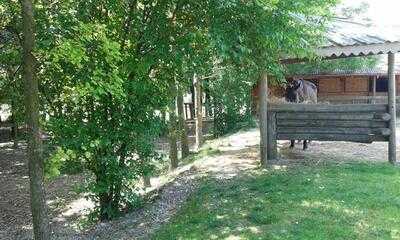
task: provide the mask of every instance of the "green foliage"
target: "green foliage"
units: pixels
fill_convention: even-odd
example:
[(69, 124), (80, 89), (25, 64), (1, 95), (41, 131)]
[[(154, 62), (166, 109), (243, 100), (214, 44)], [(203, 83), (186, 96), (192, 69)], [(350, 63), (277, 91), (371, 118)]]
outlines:
[(396, 239), (400, 237), (400, 202), (398, 196), (400, 192), (398, 186), (400, 174), (400, 170), (388, 164), (355, 163), (347, 164), (342, 163), (319, 166), (298, 167), (294, 169), (265, 171), (255, 171), (244, 176), (240, 176), (228, 181), (206, 181), (176, 216), (165, 226), (152, 236), (152, 239), (225, 239), (229, 238), (246, 239), (365, 239)]
[(76, 156), (74, 156), (74, 153), (70, 150), (66, 151), (59, 147), (57, 147), (54, 151), (53, 153), (48, 154), (49, 156), (45, 159), (44, 166), (45, 177), (50, 179), (58, 176), (63, 173), (68, 174), (74, 174), (82, 172), (83, 169), (80, 163), (81, 162), (76, 161)]
[(46, 154), (47, 155), (44, 162), (44, 167), (45, 177), (49, 179), (59, 176), (61, 174), (76, 174), (81, 173), (84, 169), (81, 162), (78, 159), (72, 150), (65, 150), (60, 147), (56, 147), (54, 150), (47, 149)]
[(254, 126), (254, 121), (251, 112), (251, 92), (254, 81), (257, 77), (256, 75), (245, 71), (238, 70), (231, 66), (221, 71), (222, 73), (217, 77), (207, 82), (207, 87), (214, 109), (214, 136), (220, 136), (233, 131), (238, 130), (238, 128), (248, 126)]
[[(283, 70), (278, 58), (286, 54), (299, 57), (312, 56), (311, 50), (320, 40), (336, 0), (280, 0), (257, 1), (225, 0), (172, 0), (160, 1), (138, 0), (133, 1), (91, 0), (43, 1), (39, 0), (34, 2), (37, 33), (37, 47), (34, 53), (37, 62), (41, 102), (42, 122), (45, 129), (49, 134), (54, 148), (59, 148), (49, 162), (47, 171), (51, 175), (57, 174), (56, 169), (64, 169), (69, 165), (82, 167), (94, 175), (87, 180), (86, 191), (98, 204), (96, 211), (102, 220), (113, 218), (122, 208), (135, 205), (137, 198), (135, 191), (137, 180), (153, 170), (155, 161), (160, 160), (154, 148), (154, 142), (164, 127), (159, 113), (166, 110), (176, 93), (171, 86), (176, 84), (179, 89), (188, 88), (194, 73), (201, 77), (214, 76), (208, 86), (221, 126), (217, 125), (217, 135), (234, 129), (237, 121), (249, 121), (250, 88), (257, 79), (260, 71), (267, 71), (271, 74), (282, 76)], [(1, 2), (0, 7), (1, 29), (13, 29), (12, 44), (4, 48), (0, 41), (0, 68), (1, 96), (5, 95), (5, 69), (19, 65), (9, 59), (20, 59), (19, 42), (21, 23), (17, 1)], [(13, 71), (17, 75), (12, 80), (18, 83), (20, 72)], [(6, 96), (4, 101), (19, 98)], [(22, 95), (20, 88), (16, 87), (18, 93)]]
[[(21, 75), (21, 41), (21, 37), (19, 33), (20, 26), (20, 22), (18, 21), (20, 7), (18, 2), (10, 2), (9, 4), (5, 4), (0, 0), (0, 104), (6, 104), (10, 106), (13, 117), (12, 121), (16, 121), (20, 125), (24, 119), (24, 104), (22, 92), (23, 92), (23, 87)], [(18, 15), (14, 15), (17, 11)]]
[(136, 204), (135, 183), (139, 177), (151, 170), (148, 159), (157, 158), (152, 142), (154, 137), (158, 135), (159, 123), (154, 112), (155, 107), (161, 104), (156, 100), (149, 100), (146, 95), (156, 90), (151, 79), (131, 79), (119, 70), (122, 68), (122, 57), (119, 44), (107, 37), (107, 29), (102, 25), (85, 24), (78, 27), (76, 34), (77, 38), (69, 39), (51, 52), (53, 67), (63, 69), (65, 78), (63, 88), (56, 91), (61, 93), (57, 98), (62, 103), (63, 109), (49, 118), (48, 128), (53, 137), (54, 143), (66, 150), (72, 151), (86, 169), (94, 173), (95, 179), (88, 183), (87, 187), (95, 201), (100, 203), (99, 213), (102, 219), (108, 219), (118, 214), (119, 210), (122, 206), (131, 206)]
[(287, 65), (287, 72), (291, 75), (297, 75), (318, 74), (322, 74), (340, 72), (350, 73), (358, 70), (367, 69), (373, 68), (378, 62), (378, 57), (374, 56), (368, 57), (361, 57), (340, 59), (330, 60), (318, 60), (304, 63), (292, 64)]

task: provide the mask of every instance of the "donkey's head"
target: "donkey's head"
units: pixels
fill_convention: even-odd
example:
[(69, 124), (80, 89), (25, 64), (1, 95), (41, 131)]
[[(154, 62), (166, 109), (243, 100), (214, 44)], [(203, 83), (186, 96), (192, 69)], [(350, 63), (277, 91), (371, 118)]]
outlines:
[(301, 80), (293, 80), (287, 84), (286, 89), (285, 98), (287, 102), (297, 102), (298, 98), (298, 91), (301, 86), (302, 83)]

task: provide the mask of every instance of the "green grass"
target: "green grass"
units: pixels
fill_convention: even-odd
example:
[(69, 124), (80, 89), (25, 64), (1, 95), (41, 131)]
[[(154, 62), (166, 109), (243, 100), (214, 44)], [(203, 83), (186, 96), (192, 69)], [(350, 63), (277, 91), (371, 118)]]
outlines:
[(384, 164), (355, 163), (307, 167), (299, 167), (295, 169), (285, 170), (255, 171), (228, 181), (220, 182), (212, 180), (207, 180), (173, 219), (153, 235), (152, 239), (330, 239), (400, 239), (400, 169)]

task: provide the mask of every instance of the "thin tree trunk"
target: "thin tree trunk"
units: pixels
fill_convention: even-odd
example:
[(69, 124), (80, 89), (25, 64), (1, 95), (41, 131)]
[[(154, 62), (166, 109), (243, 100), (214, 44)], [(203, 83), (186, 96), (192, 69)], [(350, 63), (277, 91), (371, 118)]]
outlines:
[(195, 97), (195, 102), (196, 130), (196, 149), (199, 150), (202, 145), (203, 141), (202, 129), (203, 127), (202, 121), (203, 117), (202, 110), (202, 95), (201, 90), (202, 92), (200, 78), (198, 78), (196, 74), (194, 74), (193, 78)]
[(189, 146), (187, 132), (187, 127), (184, 116), (183, 101), (183, 96), (181, 92), (180, 92), (177, 97), (177, 107), (179, 126), (179, 133), (181, 142), (181, 146), (182, 158), (184, 158), (188, 156), (189, 154)]
[(164, 109), (162, 110), (161, 111), (161, 122), (164, 124), (162, 125), (166, 127), (164, 128), (163, 129), (163, 130), (161, 134), (162, 137), (166, 137), (164, 136), (168, 135), (168, 124), (166, 120), (166, 112), (168, 112)]
[(13, 129), (14, 127), (13, 136), (13, 148), (16, 149), (17, 149), (19, 144), (18, 143), (18, 124), (15, 116), (13, 114)]
[(190, 119), (194, 119), (195, 117), (195, 111), (194, 107), (195, 103), (195, 95), (194, 84), (192, 84), (190, 88), (191, 96), (191, 104), (189, 104), (190, 118)]
[(151, 187), (151, 185), (150, 176), (146, 175), (145, 175), (143, 176), (142, 177), (143, 183), (145, 188), (147, 188)]
[(13, 129), (12, 131), (13, 137), (12, 135), (13, 141), (13, 148), (16, 149), (18, 148), (18, 123), (16, 117), (15, 104), (13, 99), (11, 106), (12, 118), (13, 127), (11, 128)]
[(176, 113), (175, 100), (171, 105), (169, 110), (169, 149), (170, 167), (172, 170), (177, 168), (178, 167), (177, 142), (177, 122)]
[(46, 204), (45, 203), (45, 194), (43, 180), (44, 175), (43, 168), (43, 162), (42, 151), (39, 128), (39, 108), (38, 83), (35, 71), (35, 60), (32, 52), (34, 48), (35, 41), (34, 26), (34, 17), (32, 1), (30, 0), (20, 0), (22, 11), (23, 24), (22, 24), (24, 40), (23, 41), (23, 74), (25, 82), (25, 100), (26, 114), (28, 159), (30, 184), (30, 191), (31, 209), (33, 221), (34, 238), (37, 240), (45, 240), (50, 239), (50, 231)]

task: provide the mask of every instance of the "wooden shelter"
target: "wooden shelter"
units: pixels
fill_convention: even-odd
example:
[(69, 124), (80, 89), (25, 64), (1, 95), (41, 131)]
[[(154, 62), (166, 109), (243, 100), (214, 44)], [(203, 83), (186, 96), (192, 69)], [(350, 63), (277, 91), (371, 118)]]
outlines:
[[(379, 55), (376, 65), (371, 67), (365, 67), (357, 70), (343, 69), (336, 69), (329, 71), (313, 71), (300, 74), (294, 74), (287, 77), (294, 79), (303, 79), (314, 82), (318, 88), (318, 96), (319, 100), (334, 103), (372, 103), (370, 102), (384, 103), (387, 98), (388, 80), (387, 69), (388, 61), (387, 57), (383, 55)], [(400, 59), (396, 59), (394, 67), (396, 82), (396, 91), (398, 97), (400, 93)]]
[[(396, 160), (396, 93), (395, 70), (395, 53), (400, 52), (400, 31), (389, 31), (388, 28), (372, 27), (344, 21), (333, 23), (327, 34), (327, 43), (316, 49), (315, 53), (322, 58), (327, 59), (354, 57), (372, 55), (387, 54), (388, 61), (387, 70), (388, 81), (387, 94), (388, 103), (381, 105), (366, 104), (361, 106), (356, 104), (338, 105), (328, 105), (318, 104), (314, 105), (298, 104), (292, 104), (268, 105), (268, 77), (265, 72), (261, 76), (259, 86), (260, 107), (259, 111), (260, 119), (260, 141), (261, 161), (264, 166), (268, 166), (268, 160), (277, 158), (276, 139), (310, 139), (326, 141), (352, 141), (359, 142), (388, 141), (389, 161), (394, 164)], [(280, 116), (291, 115), (294, 121), (291, 126), (277, 126), (278, 111)], [(293, 62), (304, 61), (304, 59), (286, 58), (281, 62)], [(314, 123), (314, 126), (303, 126), (299, 123), (307, 122)], [(355, 132), (347, 131), (356, 127), (360, 126)], [(365, 125), (359, 126), (359, 120), (363, 120)], [(373, 113), (369, 116), (360, 113)]]
[[(331, 104), (358, 103), (387, 103), (388, 76), (387, 75), (387, 57), (383, 55), (379, 55), (377, 66), (355, 70), (341, 69), (336, 69), (328, 71), (310, 71), (288, 75), (284, 77), (289, 81), (293, 79), (302, 79), (313, 82), (317, 86), (318, 92), (318, 102), (328, 102)], [(396, 93), (397, 102), (400, 102), (400, 58), (395, 63)], [(269, 90), (271, 95), (277, 98), (283, 98), (285, 91), (283, 86), (270, 86)], [(259, 86), (257, 83), (252, 90), (252, 94), (253, 112), (256, 112), (259, 98)]]

